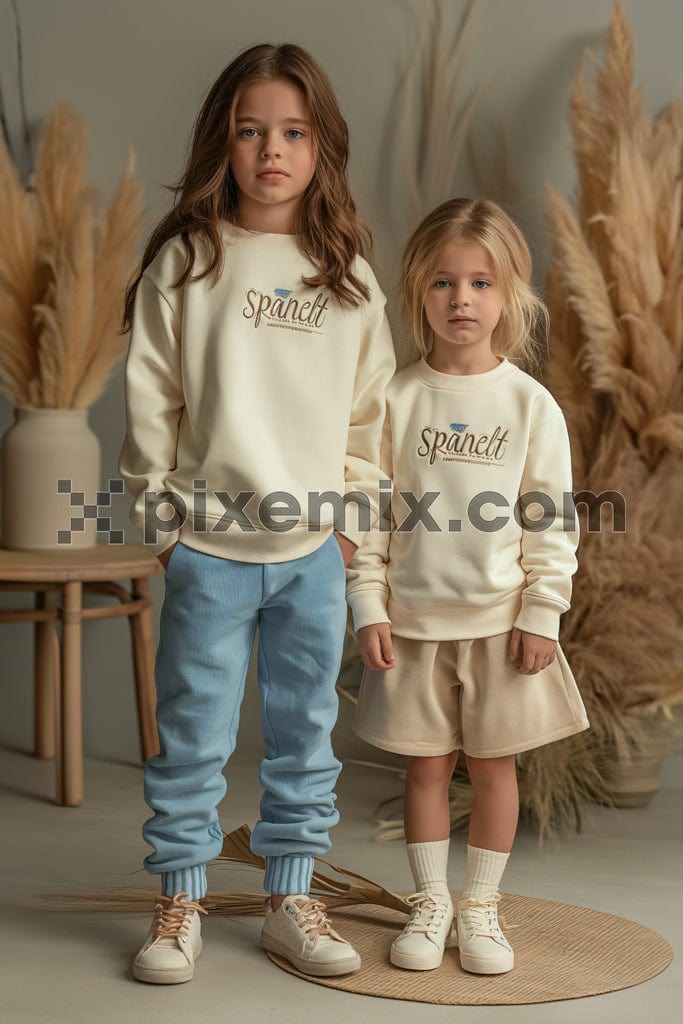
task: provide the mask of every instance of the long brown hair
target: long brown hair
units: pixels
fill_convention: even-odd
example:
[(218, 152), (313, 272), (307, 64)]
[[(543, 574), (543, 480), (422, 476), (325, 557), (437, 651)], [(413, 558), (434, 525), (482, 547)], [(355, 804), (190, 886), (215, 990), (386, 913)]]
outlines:
[(428, 356), (435, 337), (424, 310), (424, 301), (430, 281), (443, 250), (449, 243), (477, 244), (489, 252), (501, 283), (503, 294), (503, 311), (492, 337), (492, 348), (495, 353), (525, 363), (531, 371), (539, 369), (548, 328), (548, 312), (544, 303), (531, 284), (532, 264), (530, 251), (521, 230), (505, 210), (491, 199), (456, 198), (445, 202), (426, 216), (408, 241), (403, 254), (402, 277), (404, 322), (413, 360)]
[(350, 270), (355, 255), (366, 255), (371, 245), (370, 232), (357, 215), (347, 178), (348, 130), (328, 78), (314, 58), (300, 46), (288, 44), (260, 44), (240, 53), (222, 72), (209, 90), (195, 123), (187, 165), (177, 186), (167, 186), (176, 196), (172, 209), (161, 219), (148, 240), (137, 276), (126, 290), (121, 334), (131, 329), (136, 288), (146, 268), (167, 241), (180, 234), (187, 254), (185, 269), (173, 287), (182, 287), (194, 268), (195, 248), (191, 232), (206, 242), (211, 259), (203, 272), (190, 279), (199, 280), (213, 272), (213, 284), (223, 271), (224, 255), (219, 220), (235, 222), (239, 195), (229, 162), (231, 148), (236, 135), (235, 111), (242, 94), (257, 81), (285, 78), (301, 88), (307, 103), (316, 155), (316, 171), (299, 205), (294, 228), (300, 246), (319, 272), (302, 280), (307, 285), (328, 287), (342, 304), (359, 305), (360, 298), (369, 299), (369, 287)]

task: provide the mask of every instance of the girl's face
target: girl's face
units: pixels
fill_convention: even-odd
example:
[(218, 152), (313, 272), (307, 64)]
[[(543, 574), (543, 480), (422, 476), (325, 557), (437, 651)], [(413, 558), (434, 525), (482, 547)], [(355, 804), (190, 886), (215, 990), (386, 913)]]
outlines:
[(309, 184), (315, 171), (315, 151), (305, 96), (299, 87), (287, 79), (276, 79), (257, 82), (250, 86), (241, 97), (236, 108), (236, 137), (230, 152), (230, 166), (239, 190), (238, 210), (241, 222), (245, 227), (256, 230), (291, 231), (300, 200)]
[(435, 335), (434, 349), (444, 356), (455, 355), (457, 350), (474, 358), (490, 356), (492, 334), (500, 318), (502, 310), (502, 295), (492, 258), (481, 245), (457, 243), (447, 244), (438, 259), (436, 269), (430, 280), (424, 302), (425, 315)]

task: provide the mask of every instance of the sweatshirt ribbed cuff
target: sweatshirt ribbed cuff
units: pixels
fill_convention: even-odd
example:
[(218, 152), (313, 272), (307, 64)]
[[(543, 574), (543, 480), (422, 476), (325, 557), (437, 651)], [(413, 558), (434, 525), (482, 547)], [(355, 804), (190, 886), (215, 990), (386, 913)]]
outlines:
[(533, 633), (556, 641), (559, 637), (560, 615), (566, 610), (567, 606), (539, 596), (523, 593), (522, 598), (521, 608), (514, 623), (515, 627), (523, 631)]
[(182, 892), (186, 892), (190, 900), (199, 900), (205, 896), (207, 891), (206, 868), (204, 864), (162, 873), (162, 895), (171, 897)]
[(355, 631), (366, 626), (382, 622), (390, 623), (391, 621), (387, 612), (387, 589), (379, 589), (357, 591), (347, 594), (347, 600), (352, 612), (353, 623)]
[(283, 856), (265, 856), (266, 866), (264, 884), (265, 890), (271, 894), (286, 895), (305, 894), (309, 893), (314, 864), (314, 858), (307, 855), (287, 855)]

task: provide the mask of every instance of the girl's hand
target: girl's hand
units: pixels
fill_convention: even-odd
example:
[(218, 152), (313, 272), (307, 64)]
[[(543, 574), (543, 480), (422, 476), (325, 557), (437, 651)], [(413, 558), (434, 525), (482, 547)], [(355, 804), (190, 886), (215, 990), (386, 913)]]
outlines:
[(360, 628), (357, 632), (357, 638), (364, 665), (369, 669), (382, 670), (394, 668), (395, 662), (389, 622), (382, 622)]
[(510, 657), (520, 674), (535, 674), (552, 663), (555, 658), (557, 646), (557, 642), (545, 637), (513, 628), (510, 649)]
[(334, 535), (340, 547), (345, 567), (347, 566), (357, 551), (357, 546), (342, 534), (336, 531), (335, 530)]

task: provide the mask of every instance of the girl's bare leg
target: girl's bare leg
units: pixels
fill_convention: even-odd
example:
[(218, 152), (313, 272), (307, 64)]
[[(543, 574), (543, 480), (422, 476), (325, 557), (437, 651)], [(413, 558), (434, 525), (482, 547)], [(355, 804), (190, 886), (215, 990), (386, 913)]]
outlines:
[(451, 829), (448, 796), (448, 788), (456, 762), (458, 750), (442, 755), (427, 757), (408, 757), (404, 802), (404, 821), (407, 844), (440, 841), (449, 838)]
[(473, 789), (473, 801), (468, 840), (470, 846), (506, 853), (511, 851), (518, 823), (519, 807), (515, 755), (496, 758), (474, 758), (466, 755), (466, 762)]

